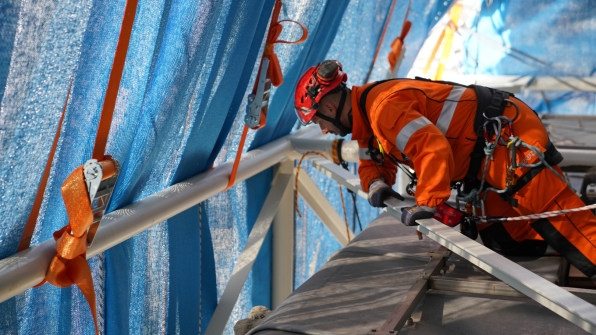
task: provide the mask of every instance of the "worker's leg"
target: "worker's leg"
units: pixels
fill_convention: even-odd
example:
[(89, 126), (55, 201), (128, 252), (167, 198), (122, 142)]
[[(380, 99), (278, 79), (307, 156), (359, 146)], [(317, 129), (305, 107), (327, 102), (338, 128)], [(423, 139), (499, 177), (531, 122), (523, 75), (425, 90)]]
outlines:
[[(543, 256), (547, 248), (547, 244), (539, 234), (532, 228), (530, 220), (522, 220), (520, 221), (510, 221), (478, 224), (479, 233), (482, 239), (484, 245), (501, 254), (508, 256)], [(515, 210), (496, 193), (490, 191), (485, 202), (485, 212), (488, 217), (515, 217), (520, 215)]]
[[(553, 248), (559, 252), (572, 264), (589, 277), (596, 276), (596, 218), (592, 212), (588, 210), (584, 210), (537, 221), (532, 226)], [(584, 204), (578, 196), (570, 189), (564, 189), (550, 205), (544, 208), (543, 212), (550, 211), (555, 211), (582, 207)]]
[[(542, 236), (547, 243), (562, 255), (572, 264), (590, 277), (596, 275), (596, 217), (589, 210), (575, 213), (540, 219), (532, 224), (533, 228)], [(538, 214), (550, 211), (582, 207), (584, 204), (562, 178), (562, 171), (556, 167), (554, 172), (548, 168), (544, 168), (525, 185), (512, 196), (516, 203), (514, 209), (519, 215)], [(501, 190), (507, 187), (507, 171), (513, 171), (517, 181), (531, 169), (531, 165), (541, 162), (539, 158), (531, 149), (524, 146), (515, 147), (517, 168), (512, 169), (510, 149), (503, 145), (498, 145), (494, 152), (493, 157), (486, 172), (486, 181), (495, 188)], [(517, 136), (526, 144), (545, 153), (548, 140), (547, 133), (538, 117), (524, 104), (518, 101), (519, 113), (513, 125), (513, 135)], [(512, 226), (508, 225), (507, 231), (513, 235), (524, 236), (525, 232), (512, 230)], [(515, 112), (509, 105), (504, 114), (513, 119)], [(509, 138), (508, 129), (504, 129), (505, 138)]]

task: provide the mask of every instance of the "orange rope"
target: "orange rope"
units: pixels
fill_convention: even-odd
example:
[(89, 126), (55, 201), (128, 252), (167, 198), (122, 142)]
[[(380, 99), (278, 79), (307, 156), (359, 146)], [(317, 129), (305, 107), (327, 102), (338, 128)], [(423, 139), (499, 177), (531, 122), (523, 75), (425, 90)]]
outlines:
[(124, 67), (137, 7), (138, 0), (127, 0), (119, 38), (109, 79), (97, 133), (92, 157), (98, 160), (103, 160), (108, 137), (111, 126), (112, 118), (120, 85), (120, 83)]
[[(326, 159), (330, 159), (322, 153), (317, 151), (306, 151), (301, 157), (299, 161), (297, 166), (295, 178), (294, 201), (294, 207), (298, 217), (302, 217), (299, 209), (298, 202), (298, 184), (299, 186), (298, 180), (299, 174), (301, 170), (301, 166), (303, 161), (306, 156), (312, 154), (320, 156)], [(350, 239), (349, 227), (347, 217), (347, 211), (345, 205), (341, 184), (340, 185), (338, 181), (338, 184), (343, 213), (344, 215), (344, 219), (346, 230), (346, 235), (349, 243)]]
[(323, 153), (316, 151), (306, 151), (301, 157), (298, 163), (295, 178), (294, 202), (295, 212), (296, 210), (298, 217), (302, 217), (298, 207), (298, 180), (299, 174), (301, 170), (301, 166), (303, 161), (306, 156), (311, 154), (316, 155), (318, 155), (326, 159), (328, 159)]
[(238, 148), (235, 159), (230, 176), (228, 183), (225, 190), (227, 190), (232, 187), (235, 182), (236, 177), (242, 152), (247, 135), (249, 127), (245, 125), (243, 128), (243, 130)]
[(346, 229), (346, 235), (349, 243), (351, 240), (349, 228), (347, 214), (347, 212), (344, 199), (343, 192), (341, 185), (338, 182), (338, 185), (340, 196), (344, 218), (345, 225)]

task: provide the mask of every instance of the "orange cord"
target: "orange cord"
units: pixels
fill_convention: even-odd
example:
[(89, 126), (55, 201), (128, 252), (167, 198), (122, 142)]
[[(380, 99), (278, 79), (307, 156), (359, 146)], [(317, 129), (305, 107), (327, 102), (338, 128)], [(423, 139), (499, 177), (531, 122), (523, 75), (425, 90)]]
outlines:
[(18, 247), (17, 252), (27, 249), (30, 245), (31, 239), (35, 229), (39, 212), (42, 202), (50, 172), (58, 141), (60, 137), (61, 130), (72, 87), (72, 79), (62, 111), (62, 112), (55, 135), (52, 146), (50, 150), (46, 164), (35, 199)]
[[(299, 174), (301, 170), (301, 166), (303, 161), (306, 156), (311, 154), (320, 156), (326, 159), (330, 159), (326, 155), (322, 153), (317, 151), (312, 150), (304, 153), (301, 157), (298, 163), (296, 170), (295, 181), (294, 200), (294, 204), (295, 210), (298, 216), (298, 217), (302, 217), (299, 209), (298, 202), (298, 180)], [(347, 219), (347, 213), (344, 200), (341, 184), (338, 183), (339, 190), (342, 206), (344, 216), (344, 220), (346, 228), (346, 234), (349, 242), (351, 240), (349, 231), (349, 227)]]

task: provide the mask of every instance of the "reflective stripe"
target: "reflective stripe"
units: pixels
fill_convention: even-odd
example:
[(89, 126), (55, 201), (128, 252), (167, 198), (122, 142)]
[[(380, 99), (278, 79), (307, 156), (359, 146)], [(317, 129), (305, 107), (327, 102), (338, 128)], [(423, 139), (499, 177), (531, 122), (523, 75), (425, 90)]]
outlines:
[(362, 160), (371, 160), (371, 156), (370, 156), (368, 148), (359, 148), (358, 153), (359, 159)]
[(396, 144), (399, 150), (404, 154), (404, 149), (408, 142), (410, 137), (417, 131), (423, 127), (432, 123), (426, 118), (422, 116), (418, 118), (411, 121), (405, 126), (402, 129), (398, 134), (396, 138)]
[(464, 92), (468, 88), (460, 86), (453, 86), (453, 87), (447, 99), (444, 103), (443, 108), (439, 117), (437, 121), (436, 125), (440, 130), (444, 134), (446, 134), (454, 114), (454, 112), (460, 99)]

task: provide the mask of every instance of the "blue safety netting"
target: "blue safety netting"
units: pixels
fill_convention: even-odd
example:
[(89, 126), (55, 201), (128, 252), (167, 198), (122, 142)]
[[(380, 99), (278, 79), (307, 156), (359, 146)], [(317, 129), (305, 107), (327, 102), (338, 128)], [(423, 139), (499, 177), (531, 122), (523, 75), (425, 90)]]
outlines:
[(462, 67), (465, 73), (482, 74), (557, 78), (566, 89), (562, 90), (536, 91), (523, 91), (521, 97), (540, 113), (555, 114), (596, 115), (596, 95), (592, 92), (575, 92), (573, 83), (566, 82), (566, 78), (593, 78), (596, 74), (596, 60), (594, 56), (596, 49), (596, 9), (591, 1), (563, 1), (557, 0), (541, 1), (537, 0), (523, 1), (500, 0), (482, 3), (482, 8), (474, 23), (466, 40), (466, 57)]
[[(108, 211), (125, 206), (232, 159), (238, 149), (247, 95), (252, 88), (274, 1), (213, 1), (147, 0), (139, 3), (106, 153), (119, 160), (122, 170)], [(60, 138), (32, 245), (51, 239), (53, 232), (68, 223), (59, 187), (67, 176), (90, 157), (121, 23), (125, 1), (78, 0), (40, 1), (5, 0), (0, 7), (0, 212), (0, 260), (15, 253), (37, 190), (67, 94), (71, 91)], [(98, 309), (104, 333), (203, 333), (268, 192), (273, 172), (268, 170), (90, 259), (98, 297)], [(406, 40), (408, 51), (398, 75), (406, 76), (430, 31), (454, 1), (397, 1), (386, 33), (382, 31), (393, 1), (339, 1), (305, 0), (284, 2), (280, 18), (300, 21), (309, 29), (309, 38), (301, 45), (276, 45), (284, 75), (284, 84), (273, 90), (266, 127), (250, 134), (247, 151), (291, 133), (296, 127), (292, 90), (302, 71), (324, 59), (340, 59), (349, 75), (349, 85), (361, 85), (372, 67), (370, 80), (384, 79), (388, 70), (386, 58), (390, 42), (399, 35), (407, 8), (413, 26)], [(594, 76), (596, 11), (589, 1), (484, 1), (474, 27), (478, 34), (494, 36), (504, 48), (498, 60), (493, 48), (480, 45), (470, 36), (461, 72), (484, 74)], [(59, 289), (47, 284), (0, 303), (0, 334), (52, 333), (92, 334), (94, 326), (85, 300), (77, 288)], [(316, 271), (339, 246), (317, 217), (300, 201), (301, 218), (296, 218), (296, 286)], [(231, 335), (233, 322), (244, 317), (253, 305), (270, 305), (271, 269), (270, 239), (266, 240), (225, 331)], [(549, 92), (548, 100), (529, 95), (533, 108), (564, 106), (567, 114), (595, 114), (594, 93)], [(355, 232), (377, 215), (362, 198), (355, 200), (343, 189), (347, 219)], [(342, 206), (338, 185), (312, 169), (305, 167), (340, 213)], [(300, 28), (285, 25), (282, 39), (299, 39)], [(373, 62), (376, 47), (384, 35), (378, 58)]]

